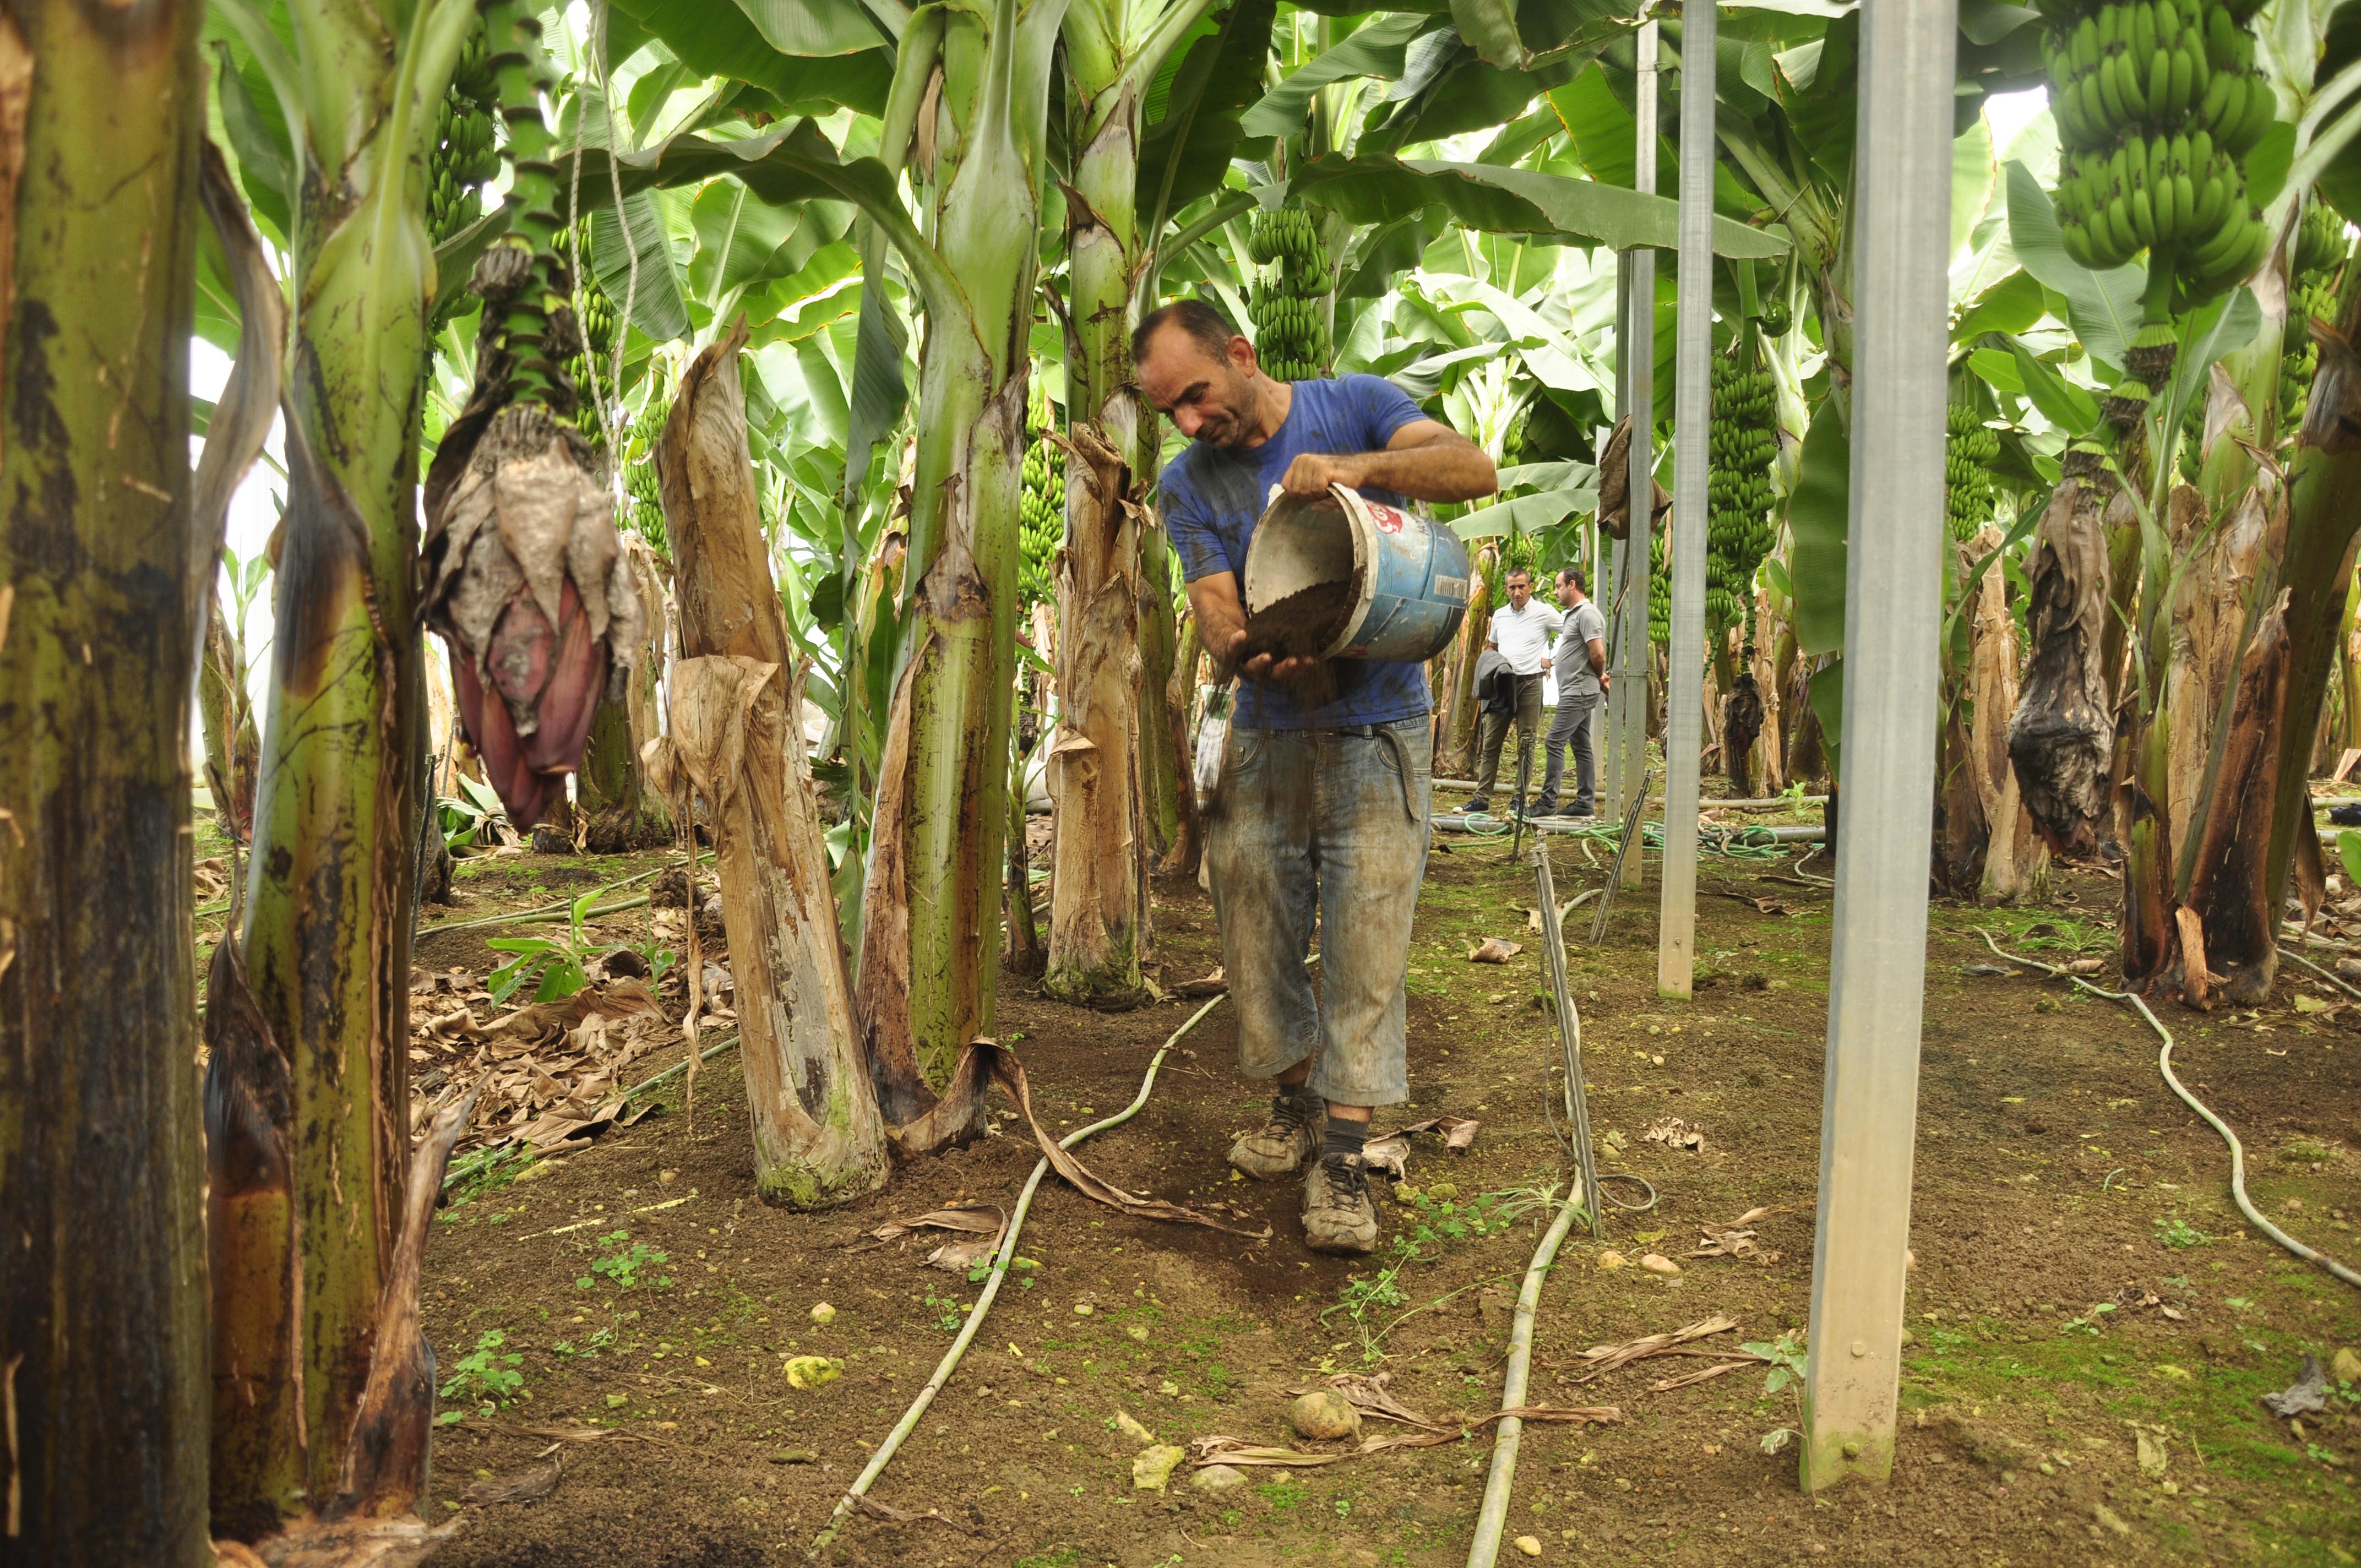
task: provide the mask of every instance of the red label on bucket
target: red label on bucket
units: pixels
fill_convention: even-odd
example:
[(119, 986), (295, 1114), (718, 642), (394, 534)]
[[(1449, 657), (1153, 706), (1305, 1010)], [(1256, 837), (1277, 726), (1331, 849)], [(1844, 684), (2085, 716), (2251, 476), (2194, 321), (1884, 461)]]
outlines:
[(1377, 531), (1389, 534), (1399, 533), (1403, 527), (1404, 520), (1401, 514), (1380, 503), (1362, 499)]

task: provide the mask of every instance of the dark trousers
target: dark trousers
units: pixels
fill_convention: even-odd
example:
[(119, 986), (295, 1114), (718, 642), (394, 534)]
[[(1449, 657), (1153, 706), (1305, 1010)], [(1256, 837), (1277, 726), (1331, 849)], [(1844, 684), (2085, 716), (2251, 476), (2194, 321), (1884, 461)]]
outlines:
[(1519, 754), (1529, 762), (1543, 716), (1543, 676), (1539, 673), (1515, 677), (1515, 706), (1511, 714), (1487, 710), (1482, 716), (1481, 744), (1475, 797), (1488, 801), (1494, 791), (1501, 750), (1510, 723), (1515, 722), (1519, 737)]
[(1535, 814), (1546, 814), (1557, 806), (1567, 748), (1573, 749), (1576, 765), (1576, 786), (1569, 815), (1580, 817), (1594, 815), (1597, 769), (1592, 721), (1598, 706), (1596, 697), (1561, 698), (1548, 736), (1544, 778)]

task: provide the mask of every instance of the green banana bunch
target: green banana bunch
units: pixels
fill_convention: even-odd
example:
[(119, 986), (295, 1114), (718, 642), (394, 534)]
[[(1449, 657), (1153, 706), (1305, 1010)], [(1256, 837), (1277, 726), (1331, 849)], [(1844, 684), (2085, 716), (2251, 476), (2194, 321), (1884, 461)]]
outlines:
[(499, 174), (500, 161), (492, 111), (497, 107), (497, 84), (488, 67), (483, 30), (479, 27), (470, 34), (451, 83), (437, 109), (437, 138), (427, 160), (427, 225), (434, 244), (442, 245), (480, 217), (479, 187)]
[(1028, 392), (1027, 441), (1022, 465), (1020, 595), (1025, 605), (1056, 602), (1057, 559), (1065, 529), (1066, 458), (1064, 449), (1040, 436), (1049, 419), (1049, 408), (1037, 373)]
[(2149, 351), (2109, 400), (2110, 417), (2127, 422), (2171, 367), (2171, 313), (2187, 312), (2251, 275), (2268, 252), (2271, 237), (2247, 189), (2245, 159), (2278, 117), (2276, 93), (2255, 67), (2255, 38), (2246, 26), (2259, 5), (2245, 0), (2042, 0), (2044, 65), (2061, 149), (2055, 201), (2064, 247), (2076, 262), (2097, 270), (2122, 266), (2145, 250), (2150, 254), (2151, 295), (2134, 352)]
[(1669, 565), (1667, 549), (1668, 528), (1657, 527), (1651, 530), (1650, 543), (1649, 625), (1652, 643), (1669, 644)]
[(640, 413), (627, 432), (623, 474), (629, 504), (619, 522), (644, 539), (659, 558), (669, 561), (669, 546), (653, 452), (671, 407), (671, 399), (653, 386)]
[(1972, 409), (1954, 403), (1947, 406), (1946, 477), (1947, 516), (1953, 539), (1963, 543), (1972, 539), (1992, 517), (1993, 509), (1992, 466), (2000, 453), (1999, 433), (1986, 426)]
[(2288, 440), (2301, 427), (2318, 360), (2318, 347), (2309, 328), (2312, 319), (2334, 320), (2337, 274), (2345, 261), (2349, 244), (2343, 217), (2316, 199), (2307, 204), (2298, 229), (2290, 260), (2292, 271), (2280, 360), (2280, 437)]
[(1773, 497), (1771, 470), (1778, 450), (1773, 382), (1769, 372), (1743, 340), (1736, 356), (1716, 356), (1711, 367), (1706, 620), (1709, 641), (1723, 637), (1733, 625), (1751, 636), (1753, 580), (1773, 541), (1769, 514)]
[(2092, 5), (2085, 0), (2042, 0), (2045, 65), (2062, 149), (2055, 201), (2064, 248), (2077, 262), (2094, 269), (2114, 269), (2147, 251), (2150, 284), (2139, 333), (2129, 346), (2125, 376), (2104, 405), (2111, 422), (2128, 427), (2170, 372), (2176, 344), (2171, 320), (2249, 276), (2268, 252), (2271, 237), (2246, 190), (2244, 159), (2277, 117), (2276, 93), (2254, 68), (2254, 39), (2246, 26), (2256, 7), (2243, 0), (2126, 0)]
[(1257, 214), (1249, 226), (1247, 256), (1258, 266), (1276, 269), (1249, 291), (1248, 311), (1256, 330), (1257, 351), (1265, 373), (1279, 380), (1309, 379), (1324, 374), (1331, 349), (1325, 297), (1333, 293), (1336, 279), (1323, 254), (1316, 226), (1309, 214), (1295, 208)]
[(588, 268), (578, 260), (591, 244), (591, 218), (586, 214), (575, 227), (560, 231), (555, 243), (556, 252), (579, 282), (576, 320), (581, 345), (564, 361), (566, 375), (582, 396), (573, 416), (577, 428), (596, 446), (604, 444), (604, 433), (598, 427), (597, 399), (590, 394), (593, 376), (609, 378), (618, 321), (617, 308)]

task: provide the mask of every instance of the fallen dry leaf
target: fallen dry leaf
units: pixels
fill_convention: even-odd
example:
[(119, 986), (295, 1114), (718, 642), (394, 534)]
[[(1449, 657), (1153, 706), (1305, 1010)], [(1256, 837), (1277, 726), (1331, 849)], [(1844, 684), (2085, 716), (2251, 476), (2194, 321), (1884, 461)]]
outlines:
[(1662, 1143), (1672, 1148), (1701, 1152), (1705, 1139), (1702, 1130), (1681, 1118), (1667, 1116), (1651, 1122), (1643, 1131), (1643, 1140)]
[(1521, 944), (1494, 937), (1488, 938), (1479, 945), (1468, 950), (1466, 956), (1469, 961), (1490, 964), (1504, 964), (1523, 950)]
[(1658, 1381), (1650, 1386), (1650, 1392), (1666, 1392), (1705, 1382), (1748, 1366), (1760, 1364), (1759, 1357), (1718, 1363), (1687, 1374)]
[(1472, 1145), (1481, 1124), (1473, 1118), (1446, 1115), (1432, 1118), (1366, 1143), (1361, 1158), (1369, 1169), (1386, 1171), (1396, 1180), (1405, 1178), (1411, 1135), (1432, 1132), (1443, 1134), (1446, 1149), (1462, 1153)]
[(1676, 1330), (1646, 1336), (1618, 1344), (1594, 1346), (1582, 1353), (1581, 1359), (1586, 1365), (1586, 1374), (1579, 1381), (1586, 1381), (1637, 1360), (1674, 1352), (1694, 1341), (1733, 1331), (1738, 1325), (1736, 1320), (1719, 1314)]
[(1229, 989), (1224, 969), (1217, 966), (1213, 971), (1199, 979), (1182, 981), (1171, 988), (1170, 994), (1186, 999), (1196, 999), (1226, 993)]
[(479, 1478), (469, 1486), (462, 1495), (462, 1501), (477, 1506), (532, 1500), (548, 1496), (557, 1485), (563, 1471), (563, 1452), (545, 1464), (535, 1465), (509, 1476)]

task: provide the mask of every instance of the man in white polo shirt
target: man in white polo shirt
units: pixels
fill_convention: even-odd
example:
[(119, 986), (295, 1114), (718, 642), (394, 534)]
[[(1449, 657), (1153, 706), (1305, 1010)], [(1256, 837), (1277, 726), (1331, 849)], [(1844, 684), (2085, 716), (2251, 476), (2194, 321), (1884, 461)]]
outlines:
[(1483, 718), (1476, 795), (1459, 809), (1471, 813), (1487, 811), (1497, 777), (1499, 755), (1512, 718), (1518, 730), (1520, 756), (1529, 763), (1543, 710), (1543, 679), (1549, 640), (1562, 628), (1565, 617), (1558, 609), (1532, 599), (1531, 574), (1522, 567), (1514, 567), (1505, 577), (1509, 603), (1494, 611), (1485, 647), (1498, 651), (1514, 677), (1514, 702), (1509, 713), (1487, 711)]

